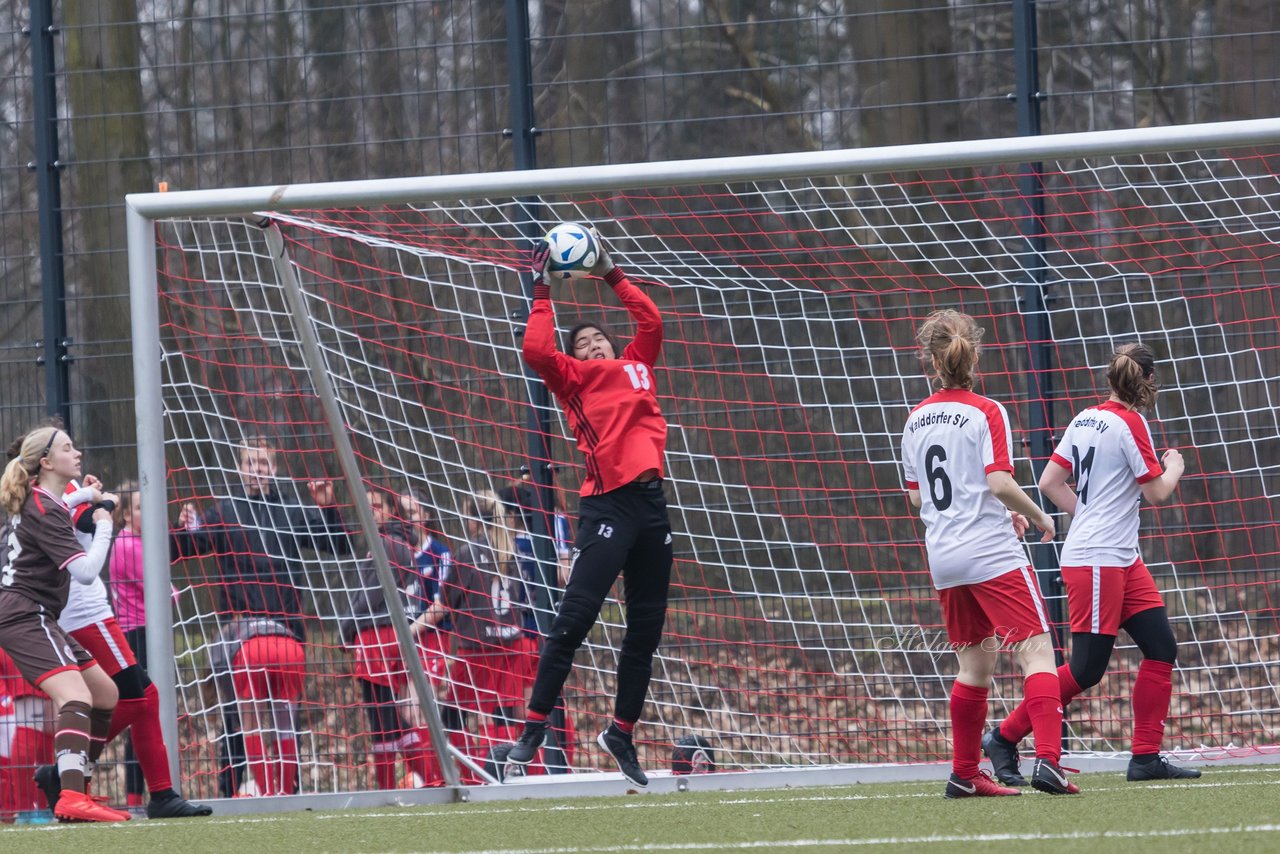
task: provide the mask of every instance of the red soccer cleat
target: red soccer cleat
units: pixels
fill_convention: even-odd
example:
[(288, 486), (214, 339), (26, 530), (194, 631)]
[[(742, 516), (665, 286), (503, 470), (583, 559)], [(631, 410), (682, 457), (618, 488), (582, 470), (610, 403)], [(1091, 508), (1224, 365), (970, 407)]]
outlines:
[(129, 813), (116, 810), (98, 803), (84, 793), (63, 790), (54, 809), (54, 816), (61, 822), (114, 822), (131, 820)]
[(983, 771), (979, 771), (978, 775), (969, 779), (964, 779), (953, 773), (950, 778), (944, 793), (945, 797), (951, 799), (978, 797), (1020, 796), (1021, 790), (1004, 786), (991, 777), (990, 773)]

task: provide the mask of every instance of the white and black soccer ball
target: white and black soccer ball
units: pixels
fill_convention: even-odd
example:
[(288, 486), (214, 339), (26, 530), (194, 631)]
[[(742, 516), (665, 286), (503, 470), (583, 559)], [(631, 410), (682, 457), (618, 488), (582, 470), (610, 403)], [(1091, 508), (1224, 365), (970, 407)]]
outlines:
[(585, 278), (600, 258), (599, 245), (591, 229), (578, 223), (566, 222), (555, 226), (545, 236), (550, 248), (550, 254), (546, 267), (547, 275), (557, 278)]

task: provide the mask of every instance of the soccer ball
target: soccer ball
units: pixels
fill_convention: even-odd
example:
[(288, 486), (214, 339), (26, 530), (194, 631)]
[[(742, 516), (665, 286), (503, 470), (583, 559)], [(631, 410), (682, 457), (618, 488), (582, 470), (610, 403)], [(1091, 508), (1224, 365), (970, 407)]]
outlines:
[(590, 229), (577, 223), (566, 222), (553, 227), (545, 237), (551, 250), (546, 269), (548, 275), (557, 278), (580, 278), (588, 276), (590, 270), (599, 260), (600, 255), (598, 242)]

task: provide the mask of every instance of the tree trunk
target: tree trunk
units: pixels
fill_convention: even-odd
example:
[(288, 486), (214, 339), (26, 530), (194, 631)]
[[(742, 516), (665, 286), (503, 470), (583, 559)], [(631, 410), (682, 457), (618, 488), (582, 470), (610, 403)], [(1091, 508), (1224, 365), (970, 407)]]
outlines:
[(1273, 0), (1233, 0), (1215, 5), (1214, 41), (1219, 69), (1216, 78), (1226, 83), (1218, 88), (1219, 120), (1251, 119), (1275, 116), (1280, 108), (1280, 80), (1276, 79), (1276, 60), (1280, 53), (1280, 7)]
[[(949, 13), (945, 7), (921, 10), (917, 0), (883, 0), (879, 16), (863, 16), (850, 28), (861, 91), (861, 147), (948, 141), (956, 138), (958, 129), (958, 98)], [(854, 2), (852, 11), (866, 7)]]
[(132, 364), (127, 357), (131, 315), (125, 286), (128, 276), (123, 200), (126, 193), (153, 190), (143, 106), (136, 0), (69, 0), (63, 5), (69, 137), (64, 147), (70, 165), (67, 204), (68, 289), (74, 314), (69, 319), (73, 337), (100, 342), (94, 347), (72, 346), (74, 378), (80, 380), (78, 399), (94, 401), (77, 419), (81, 445), (95, 448), (90, 469), (109, 483), (135, 470)]

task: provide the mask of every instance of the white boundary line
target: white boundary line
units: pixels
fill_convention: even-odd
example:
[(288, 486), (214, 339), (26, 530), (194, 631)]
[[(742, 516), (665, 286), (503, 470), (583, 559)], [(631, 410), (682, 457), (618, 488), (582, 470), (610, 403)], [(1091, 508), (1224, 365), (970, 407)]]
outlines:
[[(637, 791), (618, 773), (587, 772), (574, 774), (530, 777), (518, 782), (453, 789), (445, 788), (204, 800), (214, 808), (214, 814), (227, 816), (314, 810), (442, 805), (457, 801), (482, 803), (521, 800), (619, 796)], [(665, 772), (652, 772), (650, 785), (643, 794), (668, 794), (688, 792), (741, 791), (862, 784), (943, 781), (950, 775), (950, 763), (810, 767), (678, 776)], [(1168, 752), (1175, 761), (1208, 770), (1241, 765), (1280, 764), (1280, 751), (1251, 751), (1245, 756), (1222, 756), (1224, 751), (1214, 749), (1207, 760), (1204, 753)], [(1065, 755), (1063, 765), (1088, 773), (1124, 771), (1129, 756), (1102, 757)]]

